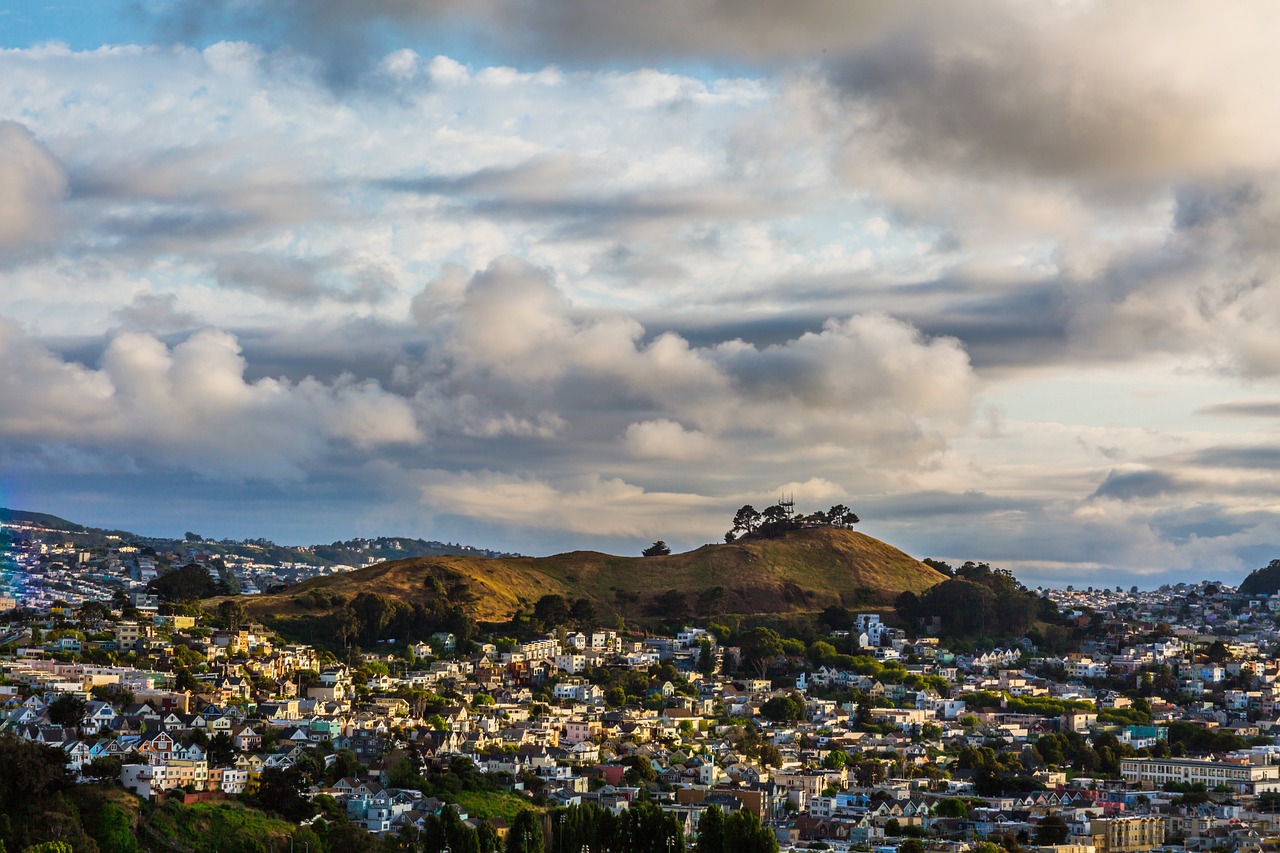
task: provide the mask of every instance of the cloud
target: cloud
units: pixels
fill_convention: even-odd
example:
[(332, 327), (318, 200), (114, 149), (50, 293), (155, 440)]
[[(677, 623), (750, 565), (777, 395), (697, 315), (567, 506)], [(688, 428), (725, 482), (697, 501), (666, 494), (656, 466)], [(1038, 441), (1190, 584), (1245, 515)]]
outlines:
[(1276, 470), (1280, 468), (1280, 446), (1250, 446), (1241, 447), (1219, 446), (1204, 449), (1193, 453), (1190, 458), (1192, 464), (1208, 467)]
[(1157, 497), (1185, 490), (1185, 485), (1166, 473), (1154, 470), (1112, 470), (1091, 496), (1092, 499), (1107, 498), (1123, 501)]
[[(550, 274), (515, 258), (501, 258), (469, 279), (453, 313), (438, 314), (444, 348), (451, 358), (452, 377), (480, 398), (524, 398), (541, 409), (551, 399), (580, 409), (569, 423), (586, 416), (594, 420), (621, 407), (643, 407), (657, 416), (625, 426), (625, 445), (634, 454), (650, 458), (693, 458), (716, 440), (735, 436), (747, 448), (757, 439), (785, 441), (808, 446), (841, 443), (866, 466), (880, 459), (917, 460), (943, 448), (947, 436), (968, 421), (977, 384), (962, 347), (954, 339), (926, 339), (909, 325), (879, 314), (829, 321), (822, 330), (762, 348), (735, 339), (697, 348), (678, 335), (663, 332), (647, 342), (644, 327), (625, 316), (583, 317), (553, 283)], [(452, 271), (443, 289), (456, 294), (457, 272)]]
[(1209, 405), (1197, 410), (1198, 414), (1215, 416), (1261, 418), (1273, 418), (1280, 417), (1280, 401), (1270, 400), (1256, 400), (1254, 401), (1242, 401)]
[(309, 378), (296, 383), (266, 378), (251, 382), (245, 380), (246, 363), (235, 336), (211, 328), (197, 332), (171, 348), (148, 334), (124, 331), (109, 341), (98, 369), (64, 361), (5, 321), (0, 326), (0, 442), (10, 446), (66, 445), (107, 459), (122, 452), (129, 461), (120, 464), (188, 470), (213, 478), (296, 479), (334, 443), (361, 449), (421, 442), (422, 436), (409, 405), (372, 382), (346, 377), (328, 385)]
[(0, 121), (0, 251), (24, 248), (53, 236), (59, 203), (66, 197), (68, 186), (67, 176), (61, 164), (35, 137), (27, 127), (14, 121)]
[(422, 472), (421, 492), (423, 501), (437, 512), (477, 518), (521, 528), (568, 530), (591, 536), (628, 537), (673, 536), (690, 537), (703, 536), (719, 502), (697, 494), (650, 491), (618, 478), (587, 476), (556, 485), (539, 478), (488, 471), (457, 473), (442, 471)]
[(201, 324), (195, 315), (181, 310), (177, 306), (177, 295), (170, 293), (161, 294), (146, 292), (138, 292), (130, 303), (113, 312), (128, 330), (138, 331), (163, 332), (190, 329)]
[(632, 423), (627, 427), (624, 438), (628, 451), (639, 458), (682, 460), (705, 459), (713, 450), (713, 445), (704, 434), (696, 430), (687, 430), (679, 423), (666, 419)]

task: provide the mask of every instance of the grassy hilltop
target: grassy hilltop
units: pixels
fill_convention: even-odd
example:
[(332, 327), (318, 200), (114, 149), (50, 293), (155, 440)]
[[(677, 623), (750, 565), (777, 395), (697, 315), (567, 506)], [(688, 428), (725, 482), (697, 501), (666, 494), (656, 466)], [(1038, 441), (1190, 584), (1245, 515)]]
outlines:
[(653, 610), (661, 596), (673, 590), (683, 595), (690, 615), (780, 613), (819, 610), (829, 605), (890, 604), (902, 591), (920, 592), (945, 580), (945, 576), (886, 543), (860, 533), (832, 526), (791, 531), (775, 539), (748, 536), (732, 543), (708, 545), (686, 553), (653, 557), (620, 557), (585, 550), (538, 558), (427, 557), (387, 562), (340, 575), (312, 579), (276, 593), (239, 599), (252, 615), (291, 618), (322, 615), (361, 593), (371, 593), (411, 604), (439, 603), (442, 589), (479, 621), (503, 621), (548, 593), (591, 600), (598, 613), (621, 613), (629, 619)]

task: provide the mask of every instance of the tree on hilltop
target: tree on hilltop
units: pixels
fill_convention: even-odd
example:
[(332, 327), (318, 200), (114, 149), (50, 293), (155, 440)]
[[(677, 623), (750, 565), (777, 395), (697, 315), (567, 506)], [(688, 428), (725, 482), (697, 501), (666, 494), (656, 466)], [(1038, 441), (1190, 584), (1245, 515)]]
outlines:
[(642, 555), (646, 557), (661, 556), (666, 556), (671, 554), (671, 548), (662, 540), (658, 540), (642, 551)]

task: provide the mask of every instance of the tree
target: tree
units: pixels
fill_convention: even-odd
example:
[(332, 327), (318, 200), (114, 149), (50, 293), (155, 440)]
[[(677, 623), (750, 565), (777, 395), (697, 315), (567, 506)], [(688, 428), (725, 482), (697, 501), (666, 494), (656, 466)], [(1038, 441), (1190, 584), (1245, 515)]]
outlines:
[(625, 777), (628, 783), (636, 787), (657, 781), (657, 772), (649, 758), (642, 756), (633, 756), (628, 759), (629, 766), (625, 773)]
[(50, 720), (53, 724), (67, 728), (77, 728), (84, 717), (87, 702), (83, 699), (70, 693), (63, 693), (48, 706), (48, 713)]
[(762, 825), (759, 818), (753, 811), (743, 808), (732, 813), (725, 821), (725, 840), (724, 851), (735, 853), (778, 853), (779, 848), (777, 840), (772, 831), (767, 827)]
[(304, 782), (301, 772), (294, 768), (267, 768), (262, 772), (259, 782), (259, 786), (253, 798), (256, 805), (263, 810), (275, 812), (288, 820), (299, 821), (311, 816), (315, 811), (307, 799), (300, 794)]
[(220, 623), (232, 631), (237, 631), (250, 620), (245, 606), (238, 600), (233, 598), (224, 600), (218, 605), (217, 613)]
[(505, 853), (543, 853), (544, 849), (543, 836), (541, 822), (537, 815), (531, 810), (522, 810), (511, 825), (506, 838)]
[(849, 759), (848, 754), (841, 750), (832, 750), (822, 759), (822, 765), (825, 769), (832, 770), (838, 770), (844, 768)]
[(534, 617), (550, 629), (567, 621), (570, 613), (569, 606), (562, 596), (555, 594), (543, 595), (534, 605)]
[(760, 713), (768, 719), (775, 722), (785, 722), (803, 720), (805, 716), (805, 704), (803, 698), (796, 694), (792, 694), (788, 696), (775, 696), (766, 701), (760, 708)]
[(846, 528), (850, 528), (859, 523), (860, 519), (854, 512), (844, 505), (839, 504), (830, 508), (825, 514), (826, 523), (835, 526)]
[(671, 548), (662, 540), (658, 540), (642, 551), (642, 555), (646, 557), (661, 556), (666, 556), (671, 554)]
[(756, 532), (761, 522), (761, 514), (750, 505), (745, 505), (737, 511), (734, 516), (732, 532), (747, 534)]
[(770, 665), (782, 654), (783, 648), (781, 637), (776, 631), (763, 626), (750, 629), (744, 634), (739, 643), (745, 657), (753, 663), (762, 677), (766, 674)]
[(110, 784), (119, 779), (122, 766), (122, 759), (112, 756), (99, 756), (91, 761), (83, 770), (84, 775), (92, 779), (99, 784)]
[(580, 597), (574, 601), (570, 609), (570, 618), (581, 627), (586, 628), (591, 627), (596, 622), (596, 614), (594, 605), (588, 598)]
[(1038, 845), (1052, 846), (1065, 843), (1069, 836), (1069, 828), (1064, 819), (1059, 814), (1050, 814), (1040, 820), (1035, 833), (1035, 840)]
[(213, 767), (229, 767), (234, 764), (237, 751), (228, 732), (217, 732), (209, 740), (207, 752), (208, 763)]
[(713, 804), (706, 809), (698, 821), (697, 830), (697, 839), (694, 849), (694, 853), (725, 853), (725, 842), (726, 824), (724, 812), (719, 806)]

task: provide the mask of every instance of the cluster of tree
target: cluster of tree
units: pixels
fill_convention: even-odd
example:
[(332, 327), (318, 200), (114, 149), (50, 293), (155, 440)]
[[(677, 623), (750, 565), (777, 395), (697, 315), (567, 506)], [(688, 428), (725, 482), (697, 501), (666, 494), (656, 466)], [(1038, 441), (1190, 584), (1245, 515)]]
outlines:
[(953, 578), (930, 588), (920, 595), (908, 591), (901, 594), (895, 602), (895, 610), (902, 619), (913, 625), (920, 619), (940, 619), (943, 635), (951, 637), (1023, 636), (1036, 621), (1055, 622), (1060, 619), (1053, 601), (1030, 592), (1007, 570), (992, 567), (985, 563), (967, 562), (956, 571)]
[(1243, 580), (1238, 589), (1239, 593), (1246, 595), (1274, 595), (1280, 591), (1280, 560), (1272, 560), (1267, 566), (1254, 570)]
[[(372, 644), (386, 639), (422, 640), (437, 632), (452, 632), (460, 644), (468, 643), (475, 634), (476, 626), (464, 606), (475, 598), (464, 583), (459, 583), (424, 602), (411, 602), (367, 592), (360, 593), (347, 602), (330, 617), (332, 632), (344, 645), (351, 643)], [(436, 578), (428, 578), (429, 582), (440, 583)]]
[(666, 556), (671, 554), (671, 548), (662, 540), (658, 540), (650, 546), (642, 550), (643, 557), (662, 556)]
[(1063, 767), (1072, 767), (1087, 775), (1100, 774), (1118, 778), (1120, 771), (1120, 759), (1135, 752), (1132, 748), (1120, 742), (1114, 734), (1108, 732), (1097, 736), (1092, 742), (1080, 734), (1069, 732), (1044, 734), (1037, 741), (1034, 748), (1036, 755), (1047, 764)]
[(616, 815), (612, 811), (589, 804), (574, 806), (552, 813), (550, 822), (552, 830), (547, 850), (579, 851), (588, 847), (592, 850), (609, 850), (621, 853), (682, 853), (686, 850), (682, 823), (678, 818), (649, 803), (641, 803)]
[(718, 805), (710, 805), (699, 819), (697, 839), (694, 846), (695, 853), (777, 853), (779, 846), (775, 837), (768, 827), (763, 826), (754, 812), (746, 809), (739, 809), (726, 816)]
[(1044, 789), (1044, 784), (1032, 778), (1016, 754), (1002, 752), (998, 753), (990, 747), (965, 746), (961, 749), (957, 761), (957, 767), (973, 771), (974, 792), (980, 796), (999, 796), (1015, 793)]
[(1171, 721), (1168, 726), (1167, 740), (1171, 751), (1180, 755), (1189, 753), (1196, 754), (1215, 752), (1229, 752), (1245, 748), (1249, 745), (1246, 740), (1230, 731), (1215, 728), (1211, 729), (1189, 721)]
[(229, 583), (220, 576), (215, 577), (205, 565), (192, 563), (160, 575), (148, 583), (148, 593), (159, 596), (165, 602), (184, 602), (221, 595), (229, 595), (234, 592)]
[(110, 853), (133, 853), (138, 849), (130, 827), (130, 820), (120, 807), (93, 795), (93, 786), (76, 785), (66, 770), (65, 757), (59, 749), (21, 740), (9, 734), (0, 736), (0, 798), (0, 850), (25, 851), (46, 844), (65, 843), (68, 849), (95, 849)]
[(1074, 711), (1092, 711), (1095, 707), (1093, 703), (1085, 700), (1066, 700), (1045, 696), (1015, 696), (1009, 693), (984, 690), (965, 694), (960, 698), (964, 699), (968, 708), (999, 708), (1011, 713), (1017, 713), (1056, 717)]
[(725, 542), (731, 542), (744, 535), (756, 534), (769, 538), (779, 536), (789, 531), (809, 527), (827, 526), (845, 528), (850, 528), (860, 522), (859, 517), (846, 506), (838, 504), (825, 511), (819, 510), (808, 515), (795, 513), (793, 503), (781, 501), (759, 512), (752, 505), (745, 505), (735, 513), (731, 530), (725, 534)]
[(786, 696), (776, 696), (768, 700), (761, 706), (760, 713), (766, 718), (775, 722), (795, 722), (805, 719), (806, 709), (804, 698), (797, 693), (792, 693)]
[(540, 598), (534, 605), (533, 616), (541, 625), (544, 630), (551, 630), (564, 625), (572, 625), (581, 628), (593, 628), (596, 618), (595, 606), (588, 598), (580, 597), (571, 602), (557, 594), (549, 594)]

